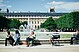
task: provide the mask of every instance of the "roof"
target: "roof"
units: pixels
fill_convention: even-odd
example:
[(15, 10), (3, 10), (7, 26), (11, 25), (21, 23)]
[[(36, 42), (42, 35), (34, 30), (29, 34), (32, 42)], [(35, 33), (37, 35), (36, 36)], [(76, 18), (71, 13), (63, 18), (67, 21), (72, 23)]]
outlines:
[(68, 14), (66, 13), (44, 13), (34, 12), (36, 13), (30, 12), (26, 12), (28, 13), (3, 13), (4, 16), (61, 16), (65, 14)]

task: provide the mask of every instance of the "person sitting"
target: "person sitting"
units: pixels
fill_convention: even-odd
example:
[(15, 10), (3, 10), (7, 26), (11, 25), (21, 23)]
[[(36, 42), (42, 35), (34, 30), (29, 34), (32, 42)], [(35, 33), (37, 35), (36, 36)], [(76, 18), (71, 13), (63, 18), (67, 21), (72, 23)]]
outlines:
[(15, 42), (13, 38), (10, 33), (10, 31), (7, 31), (7, 35), (8, 34), (6, 39), (5, 40), (5, 46), (7, 46), (7, 41), (9, 41), (9, 43), (13, 46), (14, 41)]
[(34, 32), (32, 31), (30, 35), (29, 35), (27, 39), (26, 37), (26, 43), (28, 48), (30, 44), (31, 43), (29, 42), (34, 40), (36, 36)]
[(75, 35), (74, 33), (72, 38), (71, 36), (71, 39), (70, 44), (72, 45), (73, 44), (77, 44), (77, 40), (79, 40), (79, 29), (77, 29)]
[(59, 43), (59, 41), (57, 42), (55, 40), (60, 38), (60, 34), (58, 33), (53, 33), (50, 37), (50, 41), (52, 44), (52, 46), (56, 44), (56, 43)]

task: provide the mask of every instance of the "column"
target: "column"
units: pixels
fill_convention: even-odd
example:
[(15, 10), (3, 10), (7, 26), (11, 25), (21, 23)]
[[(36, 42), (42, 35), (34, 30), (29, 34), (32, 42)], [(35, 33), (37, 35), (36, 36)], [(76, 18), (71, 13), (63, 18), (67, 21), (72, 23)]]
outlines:
[(28, 16), (28, 23), (27, 28), (30, 29), (29, 18)]

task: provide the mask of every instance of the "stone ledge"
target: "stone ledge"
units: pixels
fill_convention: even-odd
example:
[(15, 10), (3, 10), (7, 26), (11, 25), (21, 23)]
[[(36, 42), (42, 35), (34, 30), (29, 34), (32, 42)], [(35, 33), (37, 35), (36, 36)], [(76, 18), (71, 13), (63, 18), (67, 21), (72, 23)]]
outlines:
[[(51, 44), (50, 39), (36, 39), (34, 43), (47, 44)], [(63, 39), (56, 39), (53, 41), (59, 41), (61, 43), (70, 43), (70, 39), (68, 37), (67, 39), (65, 38)], [(0, 39), (0, 44), (4, 44), (5, 43), (5, 39)], [(26, 43), (26, 40), (25, 39), (21, 39), (21, 43), (24, 44)]]

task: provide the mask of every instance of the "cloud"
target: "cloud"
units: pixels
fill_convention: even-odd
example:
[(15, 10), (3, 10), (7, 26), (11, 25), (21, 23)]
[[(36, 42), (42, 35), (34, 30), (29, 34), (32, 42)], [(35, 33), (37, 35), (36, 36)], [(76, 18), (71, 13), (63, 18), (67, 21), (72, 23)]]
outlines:
[[(13, 6), (5, 4), (5, 2), (5, 1), (3, 0), (0, 0), (0, 8), (11, 8)], [(6, 2), (9, 2), (10, 1), (6, 1)]]
[(0, 7), (2, 7), (6, 5), (2, 3), (5, 1), (4, 0), (0, 0)]
[(69, 9), (67, 8), (72, 9), (77, 9), (78, 8), (79, 10), (79, 2), (71, 2), (61, 5), (61, 7), (65, 8)]
[(5, 7), (10, 8), (13, 6), (9, 5)]
[(0, 7), (4, 7), (6, 5), (4, 4), (0, 4)]
[(60, 9), (66, 12), (67, 11), (71, 11), (79, 9), (79, 2), (70, 2), (60, 5), (55, 6), (57, 10)]
[(52, 2), (46, 3), (48, 4), (57, 5), (66, 3), (64, 2), (58, 2), (54, 1)]
[(0, 0), (0, 3), (4, 2), (2, 1), (4, 0)]
[(0, 3), (0, 7), (11, 8), (12, 6), (11, 5), (1, 4)]
[(79, 9), (79, 2), (58, 2), (55, 1), (47, 3), (46, 8), (49, 7), (55, 7), (56, 11), (59, 12), (57, 11), (64, 12), (62, 11), (67, 12), (68, 12)]
[(3, 3), (3, 0), (0, 0), (0, 7), (4, 6), (5, 5), (1, 3)]

